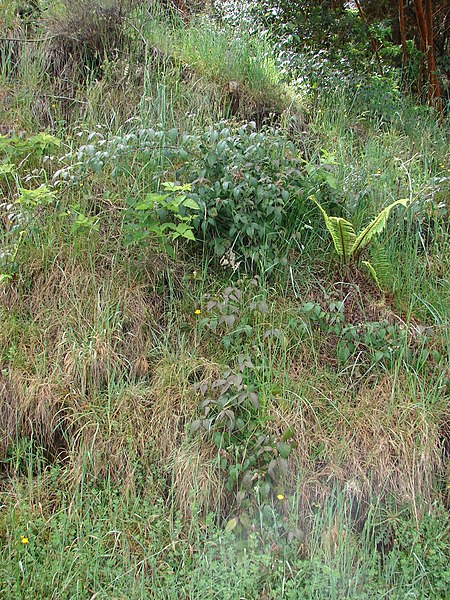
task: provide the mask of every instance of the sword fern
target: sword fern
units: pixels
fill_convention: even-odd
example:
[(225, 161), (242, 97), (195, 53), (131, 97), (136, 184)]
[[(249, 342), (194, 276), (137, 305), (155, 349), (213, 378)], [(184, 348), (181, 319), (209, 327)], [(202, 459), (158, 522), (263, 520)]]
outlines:
[(353, 257), (357, 257), (360, 253), (370, 242), (375, 236), (380, 234), (386, 226), (391, 210), (398, 205), (407, 206), (408, 200), (404, 199), (397, 200), (386, 207), (358, 234), (356, 234), (353, 224), (341, 217), (330, 217), (315, 198), (312, 195), (311, 198), (319, 208), (324, 218), (325, 224), (331, 236), (337, 253), (342, 259), (344, 265), (348, 266)]

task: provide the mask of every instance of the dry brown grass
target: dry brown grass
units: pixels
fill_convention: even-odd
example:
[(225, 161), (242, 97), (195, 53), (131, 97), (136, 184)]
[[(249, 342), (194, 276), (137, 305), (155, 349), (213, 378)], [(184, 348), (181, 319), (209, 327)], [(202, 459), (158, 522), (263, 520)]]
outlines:
[(167, 358), (153, 366), (151, 382), (139, 385), (120, 385), (97, 398), (88, 399), (78, 411), (71, 425), (73, 433), (71, 460), (75, 481), (82, 476), (87, 455), (89, 458), (89, 472), (91, 476), (111, 479), (122, 484), (127, 489), (134, 488), (138, 479), (155, 465), (165, 476), (170, 488), (171, 499), (186, 518), (192, 516), (194, 509), (203, 511), (216, 505), (221, 494), (220, 483), (213, 471), (212, 464), (217, 454), (211, 446), (191, 441), (186, 430), (198, 403), (192, 386), (194, 379), (200, 375), (209, 377), (217, 366), (206, 361), (184, 356)]
[(70, 449), (70, 465), (75, 484), (81, 478), (86, 466), (90, 477), (110, 480), (123, 485), (128, 490), (136, 487), (137, 471), (146, 469), (153, 458), (153, 439), (148, 427), (148, 414), (151, 410), (152, 400), (151, 389), (144, 385), (122, 385), (110, 390), (106, 393), (95, 398), (88, 398), (73, 417), (71, 425), (73, 432)]
[[(28, 285), (26, 290), (21, 286), (11, 286), (0, 298), (1, 305), (8, 314), (20, 315), (29, 323), (28, 331), (33, 331), (33, 338), (27, 338), (24, 332), (19, 341), (21, 352), (34, 372), (41, 363), (36, 361), (37, 345), (45, 355), (45, 372), (58, 370), (63, 380), (76, 390), (89, 386), (96, 387), (103, 384), (111, 371), (127, 373), (134, 367), (144, 375), (148, 370), (144, 364), (150, 341), (148, 331), (159, 319), (165, 304), (154, 304), (148, 296), (148, 285), (134, 280), (127, 271), (119, 269), (116, 278), (101, 263), (101, 259), (89, 269), (84, 268), (75, 260), (57, 255), (51, 269), (46, 270), (32, 260), (28, 260), (27, 271)], [(4, 328), (0, 341), (6, 345), (12, 332)]]
[(84, 75), (92, 70), (98, 69), (105, 57), (118, 57), (122, 50), (126, 41), (125, 26), (125, 20), (132, 7), (132, 0), (125, 2), (114, 1), (109, 3), (102, 0), (63, 0), (59, 8), (55, 10), (47, 17), (46, 28), (51, 41), (48, 50), (48, 63), (55, 77), (63, 77), (70, 80)]
[[(96, 258), (86, 263), (83, 252), (69, 254), (63, 246), (44, 262), (31, 255), (26, 268), (26, 286), (22, 278), (0, 295), (4, 325), (0, 333), (0, 356), (4, 357), (0, 379), (0, 459), (4, 459), (17, 438), (32, 436), (50, 457), (62, 456), (75, 484), (87, 471), (91, 477), (108, 478), (130, 490), (155, 469), (165, 480), (169, 496), (188, 521), (195, 514), (228, 507), (217, 462), (217, 449), (203, 439), (190, 437), (186, 427), (195, 419), (198, 403), (194, 383), (215, 381), (223, 367), (186, 350), (194, 340), (186, 337), (183, 343), (169, 335), (165, 296), (156, 292), (161, 282), (161, 265), (156, 259), (145, 274), (135, 272), (133, 262), (126, 265), (105, 259), (107, 248), (99, 249)], [(431, 501), (434, 476), (443, 472), (442, 441), (443, 422), (450, 419), (448, 407), (428, 409), (424, 391), (411, 375), (366, 378), (350, 389), (346, 379), (338, 380), (332, 369), (313, 362), (304, 343), (296, 358), (296, 368), (284, 384), (289, 390), (282, 402), (266, 406), (268, 413), (276, 419), (268, 425), (277, 435), (293, 427), (297, 446), (291, 457), (286, 492), (298, 492), (303, 513), (310, 516), (336, 485), (343, 487), (350, 499), (362, 506), (374, 495), (381, 499), (392, 495), (400, 502)], [(213, 343), (202, 351), (218, 349)]]
[(55, 455), (61, 451), (65, 444), (63, 438), (64, 434), (69, 434), (67, 418), (67, 409), (71, 405), (72, 410), (76, 408), (76, 404), (70, 399), (68, 390), (62, 385), (53, 381), (49, 378), (42, 378), (38, 376), (31, 376), (25, 372), (4, 368), (0, 373), (0, 459), (4, 460), (11, 444), (19, 437), (25, 437), (33, 440), (50, 454)]
[(90, 477), (110, 478), (131, 490), (138, 480), (156, 464), (172, 488), (173, 500), (186, 517), (192, 514), (194, 503), (201, 511), (215, 504), (221, 492), (211, 466), (215, 453), (208, 445), (191, 444), (186, 429), (198, 404), (193, 384), (200, 379), (209, 380), (219, 367), (205, 359), (167, 352), (166, 357), (155, 362), (151, 357), (152, 348), (164, 322), (164, 301), (149, 294), (149, 284), (130, 281), (125, 271), (114, 277), (100, 261), (89, 270), (62, 256), (57, 257), (51, 269), (45, 270), (30, 260), (28, 266), (30, 285), (25, 293), (13, 287), (0, 297), (5, 314), (20, 315), (24, 322), (11, 321), (0, 336), (0, 349), (3, 353), (13, 342), (17, 351), (10, 365), (6, 365), (0, 380), (1, 407), (0, 424), (4, 433), (0, 446), (0, 455), (4, 459), (15, 439), (33, 435), (40, 445), (53, 456), (62, 451), (74, 485), (80, 480), (87, 464)]
[(204, 515), (213, 510), (218, 516), (228, 505), (229, 501), (217, 467), (217, 448), (203, 440), (198, 440), (190, 443), (187, 441), (172, 452), (168, 466), (170, 470), (172, 479), (172, 491), (176, 505), (187, 522), (195, 515)]
[(450, 411), (443, 403), (440, 411), (428, 409), (426, 400), (410, 380), (402, 379), (396, 382), (392, 377), (384, 377), (374, 385), (369, 383), (352, 392), (345, 387), (345, 381), (340, 389), (314, 386), (310, 382), (319, 380), (317, 372), (313, 375), (305, 369), (303, 373), (301, 392), (293, 400), (271, 408), (276, 417), (274, 429), (284, 431), (287, 424), (294, 428), (296, 447), (290, 458), (290, 473), (287, 484), (288, 489), (297, 491), (306, 510), (314, 504), (321, 504), (334, 486), (338, 485), (347, 492), (350, 499), (362, 506), (373, 497), (383, 498), (394, 497), (400, 503), (411, 503), (415, 506), (432, 500), (436, 474), (442, 475), (444, 469), (440, 429), (442, 421), (450, 419)]
[(81, 266), (76, 260), (65, 258), (62, 251), (55, 259), (51, 269), (45, 269), (31, 258), (27, 265), (28, 284), (11, 286), (1, 292), (0, 298), (3, 326), (0, 335), (0, 356), (10, 356), (2, 366), (1, 385), (2, 403), (1, 413), (4, 435), (1, 451), (3, 456), (7, 445), (17, 435), (29, 435), (33, 431), (43, 446), (50, 449), (54, 446), (55, 432), (62, 428), (73, 434), (72, 426), (64, 422), (64, 418), (77, 421), (76, 415), (114, 381), (147, 379), (149, 372), (148, 354), (150, 339), (146, 332), (153, 321), (153, 307), (148, 305), (146, 286), (130, 279), (124, 271), (122, 281), (107, 276), (101, 261), (91, 269)]
[(201, 359), (185, 356), (164, 359), (155, 369), (152, 382), (153, 396), (152, 410), (149, 416), (149, 424), (156, 446), (157, 454), (171, 480), (172, 493), (175, 501), (185, 518), (191, 517), (195, 509), (204, 511), (217, 505), (223, 497), (223, 492), (217, 472), (213, 465), (217, 457), (217, 449), (203, 440), (191, 440), (186, 427), (195, 417), (198, 404), (198, 396), (194, 390), (194, 383), (200, 380), (206, 382), (216, 377), (220, 366), (205, 359)]

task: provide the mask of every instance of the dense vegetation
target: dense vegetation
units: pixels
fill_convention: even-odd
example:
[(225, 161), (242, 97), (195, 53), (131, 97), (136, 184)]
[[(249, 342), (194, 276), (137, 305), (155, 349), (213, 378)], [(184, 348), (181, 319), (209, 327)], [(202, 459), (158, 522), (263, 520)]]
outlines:
[[(446, 599), (450, 588), (449, 455), (450, 178), (446, 4), (424, 2), (425, 26), (412, 18), (423, 2), (376, 3), (306, 2), (148, 2), (89, 0), (1, 2), (0, 141), (0, 598), (225, 598)], [(421, 35), (433, 31), (433, 69)], [(405, 22), (395, 23), (402, 6)]]

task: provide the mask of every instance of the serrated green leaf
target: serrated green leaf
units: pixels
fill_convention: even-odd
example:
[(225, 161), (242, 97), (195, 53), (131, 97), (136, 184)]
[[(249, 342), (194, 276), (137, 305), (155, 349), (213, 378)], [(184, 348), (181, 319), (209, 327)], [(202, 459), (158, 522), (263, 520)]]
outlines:
[(270, 484), (267, 482), (262, 482), (259, 487), (260, 494), (262, 498), (266, 498), (269, 496), (271, 488)]
[(194, 210), (199, 210), (200, 207), (199, 206), (197, 202), (190, 198), (187, 198), (183, 200), (181, 204), (185, 207)]
[(195, 241), (195, 237), (194, 235), (191, 227), (185, 223), (181, 223), (176, 226), (174, 236), (173, 234), (173, 239), (176, 239), (178, 237), (182, 237), (190, 240)]

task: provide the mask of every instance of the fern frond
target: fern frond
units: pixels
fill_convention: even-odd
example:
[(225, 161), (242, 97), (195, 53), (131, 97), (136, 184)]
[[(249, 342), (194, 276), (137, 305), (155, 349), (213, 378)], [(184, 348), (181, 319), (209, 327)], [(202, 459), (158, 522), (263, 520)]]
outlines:
[(352, 254), (356, 236), (354, 229), (352, 224), (344, 219), (339, 217), (329, 217), (327, 225), (333, 240), (337, 253), (343, 258), (343, 262), (347, 265)]
[(369, 261), (362, 261), (362, 265), (366, 267), (373, 280), (378, 288), (382, 291), (382, 287), (378, 277), (377, 271)]
[(370, 262), (376, 272), (381, 287), (385, 290), (392, 290), (393, 284), (393, 270), (386, 251), (381, 245), (380, 247), (376, 248), (371, 251), (371, 258)]
[(311, 198), (316, 204), (322, 213), (327, 228), (330, 233), (336, 250), (338, 255), (342, 257), (344, 264), (348, 264), (351, 255), (353, 251), (356, 235), (352, 224), (346, 220), (340, 217), (330, 217), (315, 198), (312, 195)]
[(358, 253), (369, 243), (373, 236), (381, 233), (384, 229), (387, 223), (390, 212), (394, 207), (400, 204), (406, 206), (409, 201), (405, 199), (401, 199), (394, 202), (385, 208), (373, 219), (371, 223), (360, 232), (355, 241), (353, 246), (352, 253)]

